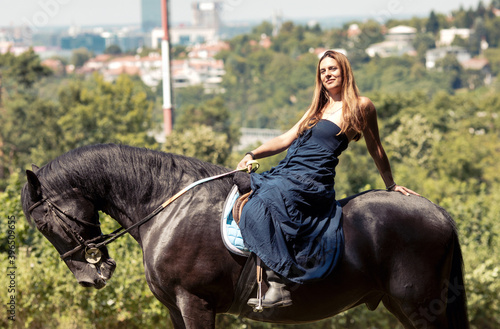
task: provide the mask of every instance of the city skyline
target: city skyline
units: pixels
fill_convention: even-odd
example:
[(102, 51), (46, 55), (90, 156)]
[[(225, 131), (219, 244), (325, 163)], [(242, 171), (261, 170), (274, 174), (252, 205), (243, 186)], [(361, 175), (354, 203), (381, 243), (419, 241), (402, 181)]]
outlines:
[[(426, 15), (433, 11), (446, 14), (463, 6), (465, 9), (478, 7), (480, 0), (444, 0), (439, 2), (432, 0), (423, 0), (416, 2), (409, 0), (358, 0), (340, 5), (323, 0), (294, 1), (280, 0), (219, 0), (223, 7), (222, 18), (225, 22), (238, 21), (257, 21), (270, 20), (274, 12), (278, 12), (286, 19), (323, 19), (329, 17), (351, 16), (368, 17), (382, 22), (388, 19), (403, 16), (417, 16)], [(72, 0), (30, 0), (18, 1), (0, 0), (0, 27), (25, 25), (37, 28), (77, 25), (83, 26), (94, 25), (141, 25), (141, 0), (128, 1), (108, 0), (104, 1), (90, 0), (83, 2)], [(192, 15), (191, 4), (196, 1), (176, 0), (169, 0), (169, 14), (172, 24), (190, 23)], [(489, 0), (482, 3), (488, 6)]]

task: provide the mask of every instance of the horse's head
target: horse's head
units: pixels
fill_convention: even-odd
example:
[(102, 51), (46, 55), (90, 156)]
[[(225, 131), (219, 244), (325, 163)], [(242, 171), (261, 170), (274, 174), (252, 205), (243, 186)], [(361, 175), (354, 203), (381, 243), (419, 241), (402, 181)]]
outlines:
[(102, 235), (99, 225), (98, 213), (94, 204), (83, 196), (78, 189), (70, 188), (62, 192), (57, 192), (47, 188), (42, 188), (39, 178), (35, 172), (27, 170), (27, 177), (28, 181), (23, 188), (21, 196), (25, 215), (29, 222), (33, 221), (39, 231), (51, 242), (76, 278), (80, 285), (87, 287), (103, 288), (107, 280), (111, 277), (116, 266), (115, 260), (111, 259), (105, 246), (94, 248), (95, 243)]

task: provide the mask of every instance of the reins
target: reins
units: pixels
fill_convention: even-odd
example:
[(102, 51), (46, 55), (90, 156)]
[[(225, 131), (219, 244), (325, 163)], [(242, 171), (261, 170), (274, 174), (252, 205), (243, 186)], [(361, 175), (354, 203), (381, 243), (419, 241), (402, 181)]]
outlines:
[[(139, 221), (135, 223), (126, 229), (121, 227), (111, 233), (96, 237), (89, 240), (85, 240), (65, 222), (59, 213), (65, 216), (81, 223), (93, 226), (99, 226), (99, 225), (76, 219), (68, 215), (57, 206), (51, 202), (46, 197), (33, 204), (28, 210), (29, 214), (37, 207), (46, 202), (49, 204), (49, 208), (62, 223), (62, 227), (66, 233), (74, 238), (80, 245), (59, 256), (64, 260), (85, 247), (85, 257), (88, 263), (94, 264), (100, 261), (101, 257), (101, 253), (100, 248), (109, 244), (125, 234), (147, 222), (158, 214), (174, 201), (191, 189), (201, 184), (227, 176), (231, 175), (237, 172), (244, 171), (248, 171), (247, 167), (201, 179), (192, 183), (181, 190), (160, 205), (155, 210)], [(247, 165), (255, 165), (251, 171), (256, 171), (260, 165), (256, 160), (247, 161)], [(103, 241), (96, 243), (95, 242), (103, 239)]]

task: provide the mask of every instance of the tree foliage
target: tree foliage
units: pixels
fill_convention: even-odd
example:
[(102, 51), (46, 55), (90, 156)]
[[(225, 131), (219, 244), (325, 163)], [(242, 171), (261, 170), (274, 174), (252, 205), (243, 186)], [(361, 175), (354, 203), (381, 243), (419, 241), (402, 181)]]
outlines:
[(83, 66), (84, 63), (91, 58), (92, 58), (92, 52), (90, 51), (86, 48), (79, 48), (74, 50), (73, 49), (72, 54), (70, 60), (71, 64), (75, 66), (75, 67), (79, 67)]
[(154, 146), (154, 139), (148, 135), (152, 125), (151, 119), (152, 105), (147, 99), (147, 94), (137, 89), (131, 79), (126, 76), (119, 77), (115, 83), (105, 82), (102, 77), (95, 75), (88, 81), (74, 80), (61, 87), (57, 101), (43, 99), (33, 95), (16, 94), (8, 99), (1, 114), (3, 127), (0, 137), (0, 154), (3, 158), (3, 172), (12, 173), (31, 162), (44, 163), (53, 158), (74, 148), (89, 144), (113, 142), (147, 146)]
[[(41, 65), (41, 60), (35, 53), (32, 48), (18, 56), (17, 56), (10, 52), (4, 54), (0, 54), (0, 78), (8, 82), (4, 88), (13, 88), (14, 90), (20, 87), (27, 88), (32, 87), (35, 82), (39, 81), (42, 77), (49, 76), (52, 72), (46, 67)], [(6, 83), (3, 80), (2, 83)]]

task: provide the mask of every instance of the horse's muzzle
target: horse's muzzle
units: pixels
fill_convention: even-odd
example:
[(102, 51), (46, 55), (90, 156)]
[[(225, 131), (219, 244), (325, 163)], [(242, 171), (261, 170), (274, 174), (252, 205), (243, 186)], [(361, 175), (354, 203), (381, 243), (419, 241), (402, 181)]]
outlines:
[(74, 272), (75, 277), (80, 285), (87, 288), (93, 287), (97, 289), (101, 289), (105, 287), (106, 283), (111, 277), (116, 267), (116, 263), (113, 259), (109, 258), (104, 261), (97, 264), (85, 264), (84, 269), (76, 272)]

